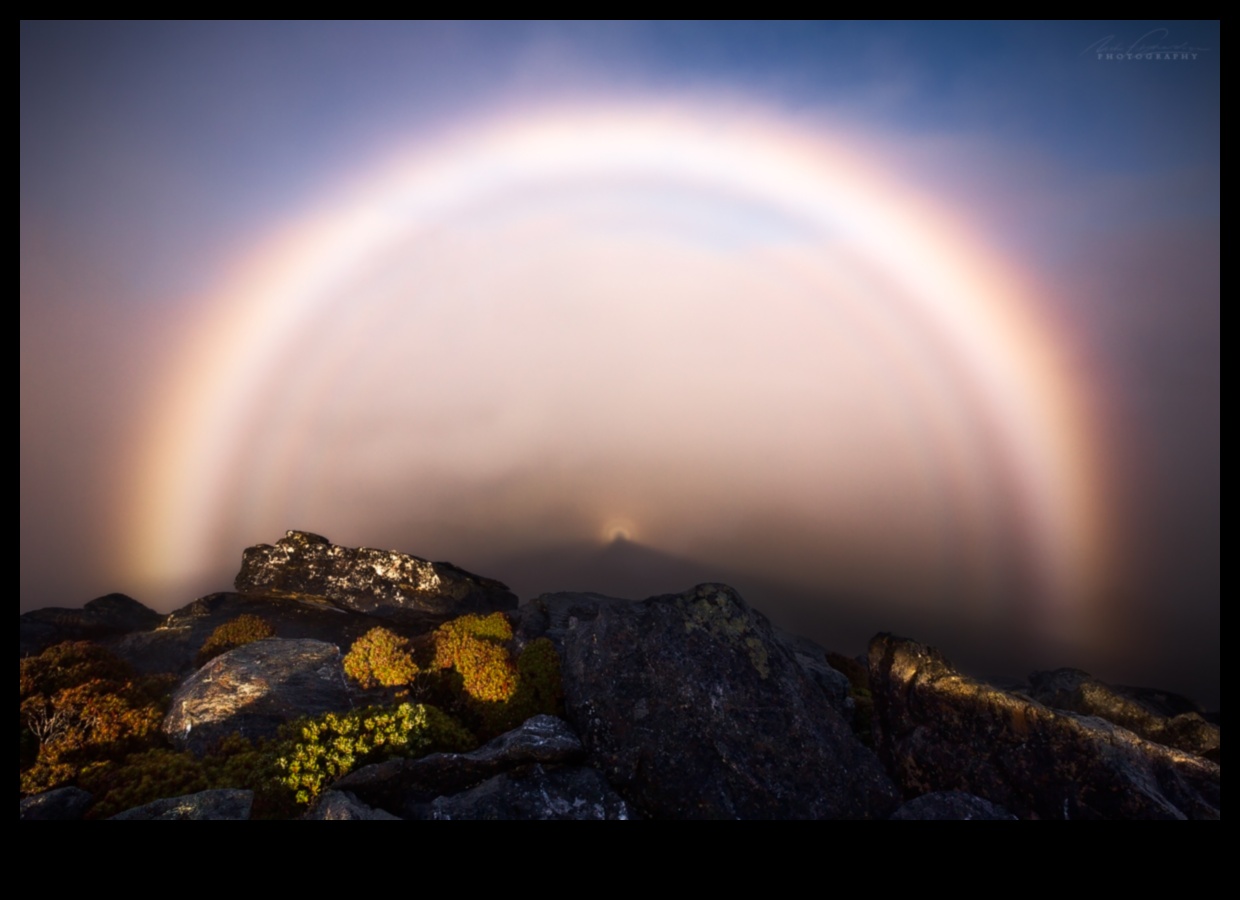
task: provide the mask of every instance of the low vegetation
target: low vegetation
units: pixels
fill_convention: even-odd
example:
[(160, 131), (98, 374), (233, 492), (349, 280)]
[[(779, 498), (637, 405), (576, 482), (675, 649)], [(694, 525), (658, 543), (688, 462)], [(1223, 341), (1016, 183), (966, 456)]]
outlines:
[(294, 792), (297, 803), (308, 804), (332, 782), (358, 767), (393, 757), (418, 757), (431, 752), (457, 752), (472, 749), (478, 742), (461, 724), (437, 708), (421, 704), (403, 703), (395, 707), (372, 707), (341, 714), (332, 713), (294, 723), (285, 729), (277, 760), (282, 783)]
[(55, 645), (38, 656), (19, 661), (20, 790), (25, 795), (75, 783), (81, 774), (115, 759), (159, 745), (162, 740), (161, 728), (174, 680), (165, 676), (138, 676), (126, 663), (94, 644), (78, 641)]
[(271, 625), (259, 616), (244, 614), (217, 627), (207, 639), (198, 653), (194, 664), (200, 667), (219, 655), (250, 643), (275, 636), (275, 632)]
[[(363, 688), (387, 690), (387, 703), (285, 724), (278, 737), (253, 743), (233, 734), (201, 757), (173, 748), (161, 728), (176, 681), (172, 676), (142, 676), (102, 647), (86, 641), (61, 643), (20, 662), (20, 792), (23, 796), (73, 784), (95, 796), (87, 817), (100, 818), (161, 798), (226, 787), (254, 790), (254, 817), (279, 818), (297, 815), (335, 780), (359, 766), (393, 757), (414, 757), (437, 751), (466, 751), (540, 713), (562, 714), (563, 697), (558, 654), (545, 637), (516, 648), (508, 618), (499, 614), (462, 616), (413, 641), (385, 628), (375, 628), (354, 642), (344, 659), (345, 674)], [(270, 625), (256, 616), (241, 616), (216, 628), (198, 653), (198, 665), (236, 647), (274, 635)]]
[(376, 627), (355, 641), (343, 660), (345, 673), (362, 687), (368, 689), (378, 687), (400, 687), (410, 684), (419, 673), (419, 668), (415, 662), (407, 639), (383, 627)]

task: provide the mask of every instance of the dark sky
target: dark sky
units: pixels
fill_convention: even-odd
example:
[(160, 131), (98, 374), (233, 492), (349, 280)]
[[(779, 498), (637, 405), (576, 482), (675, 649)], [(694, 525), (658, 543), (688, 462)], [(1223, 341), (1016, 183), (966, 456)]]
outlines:
[(302, 527), (341, 543), (398, 549), (504, 578), (525, 598), (547, 589), (677, 592), (685, 579), (733, 580), (759, 608), (849, 653), (876, 629), (903, 630), (984, 664), (1076, 664), (1113, 679), (1151, 682), (1220, 702), (1219, 31), (1217, 23), (856, 24), (32, 23), (21, 24), (21, 609), (78, 604), (115, 589), (165, 611), (230, 584), (244, 547)]

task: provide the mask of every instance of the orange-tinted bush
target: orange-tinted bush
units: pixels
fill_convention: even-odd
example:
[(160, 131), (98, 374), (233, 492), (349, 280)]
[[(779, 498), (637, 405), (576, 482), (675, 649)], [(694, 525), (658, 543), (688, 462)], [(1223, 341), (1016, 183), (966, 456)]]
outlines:
[(52, 645), (36, 656), (21, 659), (19, 665), (19, 700), (23, 701), (32, 695), (39, 694), (49, 697), (63, 688), (84, 683), (94, 679), (123, 680), (133, 677), (133, 670), (129, 665), (100, 646), (87, 641), (73, 641)]
[(271, 625), (261, 618), (250, 614), (244, 614), (218, 626), (206, 640), (196, 656), (195, 665), (200, 667), (212, 659), (224, 653), (249, 643), (275, 636), (275, 632)]
[(441, 626), (434, 634), (436, 668), (449, 675), (439, 688), (440, 701), (455, 711), (485, 740), (516, 727), (531, 716), (543, 713), (561, 715), (563, 696), (558, 655), (550, 640), (541, 637), (527, 644), (518, 660), (514, 661), (507, 645), (512, 637), (511, 625), (501, 612), (489, 616), (467, 615)]
[(20, 791), (34, 793), (73, 783), (84, 771), (131, 753), (161, 745), (164, 741), (160, 729), (174, 679), (164, 676), (137, 677), (130, 667), (101, 648), (82, 642), (54, 646), (38, 656), (21, 661), (19, 721), (22, 728), (38, 741), (36, 753), (23, 752), (20, 771)]
[(467, 615), (442, 625), (435, 633), (435, 666), (440, 669), (452, 669), (461, 676), (465, 693), (474, 700), (485, 702), (500, 702), (509, 699), (516, 689), (517, 675), (516, 668), (503, 642), (512, 638), (511, 626), (501, 612), (489, 616)]
[(383, 627), (375, 627), (357, 640), (343, 660), (344, 672), (366, 689), (381, 685), (387, 687), (396, 687), (405, 685), (412, 681), (419, 671), (410, 651), (408, 640)]

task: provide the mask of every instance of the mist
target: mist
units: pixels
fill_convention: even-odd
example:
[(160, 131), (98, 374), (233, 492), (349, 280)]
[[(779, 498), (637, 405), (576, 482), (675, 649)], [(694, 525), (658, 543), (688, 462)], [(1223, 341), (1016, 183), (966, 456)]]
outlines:
[[(554, 589), (642, 597), (724, 580), (777, 622), (852, 654), (877, 630), (902, 631), (982, 670), (1076, 665), (1116, 682), (1156, 684), (1219, 705), (1220, 552), (1219, 83), (1217, 24), (819, 25), (752, 24), (21, 24), (21, 609), (76, 605), (117, 590), (165, 612), (231, 583), (246, 545), (275, 542), (289, 528), (452, 563), (507, 582), (523, 600)], [(1131, 47), (1175, 47), (1108, 58), (1090, 47), (1109, 35)]]

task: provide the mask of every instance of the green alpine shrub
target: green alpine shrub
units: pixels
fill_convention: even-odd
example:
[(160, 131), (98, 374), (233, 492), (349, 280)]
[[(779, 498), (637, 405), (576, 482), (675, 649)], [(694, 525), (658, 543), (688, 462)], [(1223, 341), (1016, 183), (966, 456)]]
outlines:
[(465, 751), (478, 745), (476, 739), (458, 722), (437, 708), (420, 704), (403, 703), (396, 707), (369, 707), (342, 714), (330, 713), (317, 718), (301, 720), (286, 726), (284, 748), (276, 763), (283, 772), (283, 783), (295, 792), (297, 803), (309, 804), (332, 782), (358, 767), (393, 757), (417, 757), (436, 751)]

